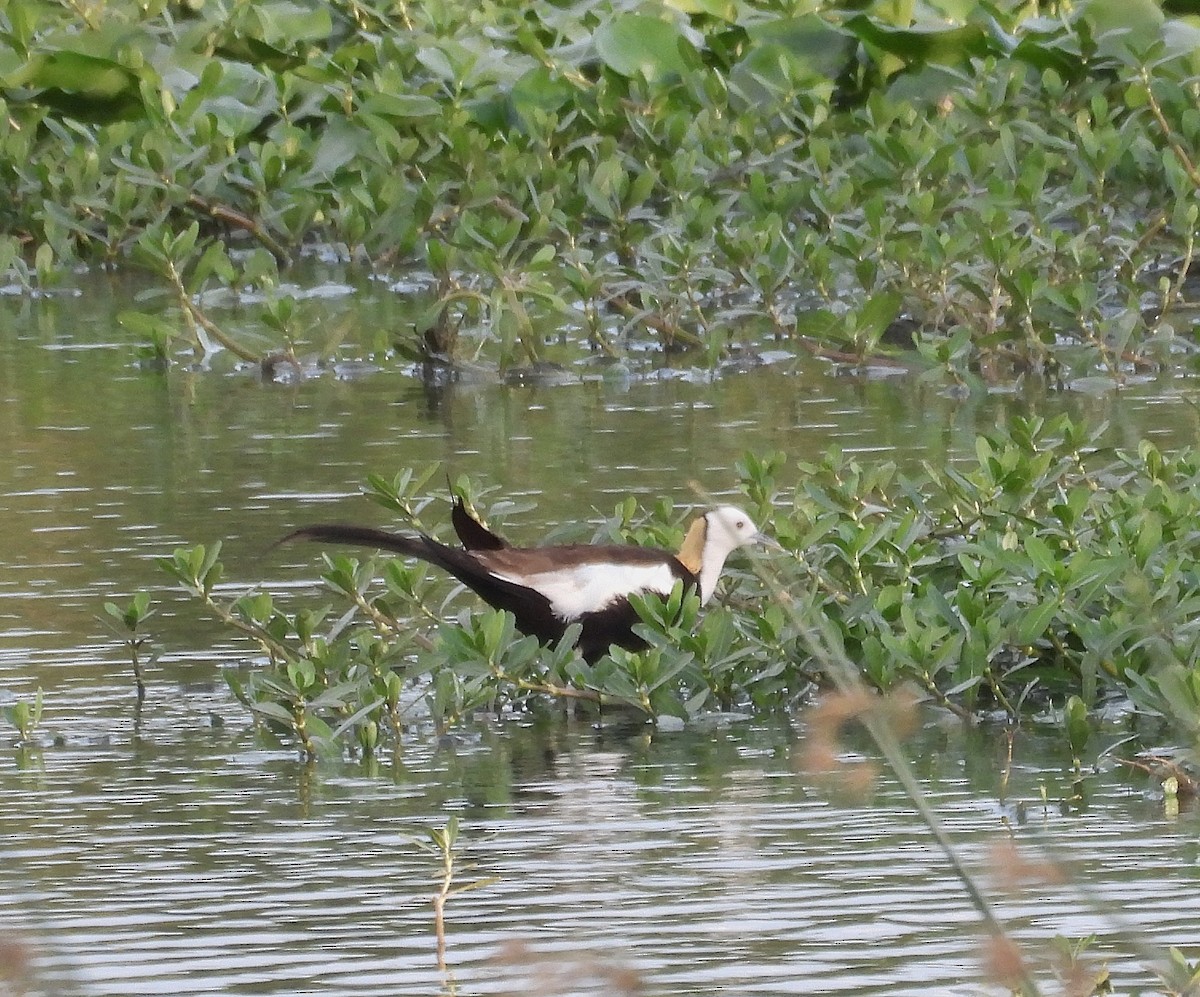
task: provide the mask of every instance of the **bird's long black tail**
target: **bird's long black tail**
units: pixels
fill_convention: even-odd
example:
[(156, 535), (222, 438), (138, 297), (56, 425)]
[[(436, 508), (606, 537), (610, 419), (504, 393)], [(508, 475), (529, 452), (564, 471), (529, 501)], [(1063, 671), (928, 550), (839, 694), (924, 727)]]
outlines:
[[(295, 540), (303, 540), (370, 547), (420, 559), (445, 570), (495, 608), (506, 610), (516, 615), (518, 629), (545, 641), (557, 639), (563, 632), (563, 623), (554, 618), (548, 598), (537, 590), (493, 572), (478, 559), (488, 553), (449, 547), (421, 533), (411, 537), (367, 527), (336, 524), (315, 524), (297, 529), (280, 540), (275, 546)], [(499, 538), (495, 538), (503, 546), (508, 546)]]
[(315, 524), (297, 529), (279, 540), (274, 546), (283, 545), (295, 540), (305, 540), (376, 548), (439, 563), (434, 556), (441, 546), (426, 536), (410, 537), (372, 528), (338, 524)]

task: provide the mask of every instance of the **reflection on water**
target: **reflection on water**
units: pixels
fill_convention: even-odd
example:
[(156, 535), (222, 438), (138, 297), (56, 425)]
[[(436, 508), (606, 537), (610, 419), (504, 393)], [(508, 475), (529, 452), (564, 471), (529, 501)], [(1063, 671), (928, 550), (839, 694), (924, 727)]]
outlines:
[[(795, 771), (803, 720), (664, 733), (550, 723), (482, 724), (448, 744), (421, 733), (377, 771), (329, 761), (310, 771), (275, 743), (257, 741), (219, 674), (246, 653), (164, 586), (152, 560), (178, 545), (222, 540), (230, 579), (278, 590), (312, 584), (313, 563), (261, 557), (267, 542), (317, 514), (386, 521), (358, 495), (364, 476), (437, 461), (512, 495), (536, 495), (538, 508), (503, 525), (507, 534), (534, 542), (560, 523), (602, 515), (627, 493), (692, 502), (691, 480), (719, 495), (734, 485), (733, 464), (744, 451), (786, 450), (793, 466), (833, 447), (908, 467), (971, 455), (974, 433), (1014, 414), (1061, 411), (1111, 423), (1114, 444), (1151, 436), (1167, 448), (1193, 441), (1195, 419), (1162, 385), (1142, 385), (1123, 395), (984, 395), (956, 401), (918, 379), (858, 380), (778, 367), (715, 379), (604, 377), (553, 387), (453, 384), (430, 390), (393, 368), (357, 378), (264, 386), (248, 375), (139, 372), (108, 311), (74, 302), (0, 302), (10, 334), (0, 340), (0, 706), (43, 687), (47, 705), (38, 749), (0, 748), (0, 992), (16, 957), (12, 931), (36, 943), (42, 994), (436, 994), (445, 982), (435, 968), (431, 906), (435, 867), (411, 837), (460, 816), (469, 879), (495, 880), (449, 903), (450, 957), (459, 994), (618, 993), (641, 982), (646, 993), (984, 993), (976, 915), (905, 799), (886, 783), (871, 802), (828, 799)], [(1197, 816), (1167, 821), (1160, 805), (1118, 771), (1086, 778), (1086, 805), (1059, 809), (1073, 792), (1057, 738), (1024, 733), (1007, 798), (999, 798), (1002, 749), (990, 735), (931, 723), (908, 748), (934, 804), (985, 882), (996, 864), (996, 842), (1048, 840), (1090, 897), (1166, 945), (1196, 943)], [(1000, 898), (1000, 911), (1041, 956), (1051, 935), (1100, 935), (1095, 949), (1124, 987), (1146, 975), (1126, 939), (1067, 884), (1044, 884)], [(151, 671), (146, 713), (135, 723), (129, 665), (95, 618), (104, 601), (155, 588), (155, 636), (167, 652)]]
[[(72, 979), (84, 994), (437, 993), (430, 903), (436, 863), (411, 840), (456, 813), (463, 825), (463, 882), (497, 878), (450, 901), (449, 958), (461, 993), (544, 993), (615, 992), (613, 978), (634, 974), (651, 993), (987, 993), (979, 965), (978, 917), (898, 789), (885, 782), (873, 800), (830, 802), (794, 770), (800, 742), (791, 728), (739, 724), (706, 732), (614, 735), (560, 723), (482, 728), (440, 748), (423, 739), (373, 775), (353, 765), (328, 764), (307, 771), (290, 754), (256, 745), (250, 736), (205, 728), (194, 703), (178, 702), (136, 735), (45, 748), (21, 770), (9, 755), (0, 764), (9, 800), (0, 821), (6, 855), (0, 925), (22, 928), (45, 946), (41, 973), (48, 987)], [(1196, 818), (1169, 825), (1158, 808), (1111, 775), (1089, 777), (1088, 807), (1063, 813), (1057, 802), (1069, 796), (1068, 760), (1055, 739), (1031, 733), (1022, 739), (1010, 800), (998, 802), (999, 771), (932, 772), (940, 753), (999, 756), (1000, 737), (959, 735), (931, 723), (909, 747), (935, 806), (984, 883), (996, 881), (996, 847), (1012, 832), (1022, 846), (1044, 838), (1066, 854), (1078, 887), (1103, 908), (1124, 914), (1164, 945), (1195, 943)], [(1146, 976), (1107, 920), (1080, 900), (1073, 884), (1040, 884), (1002, 898), (1001, 911), (1035, 955), (1047, 957), (1050, 936), (1100, 934), (1096, 953), (1125, 984)], [(564, 986), (564, 969), (599, 981), (592, 990)], [(1012, 820), (1017, 799), (1030, 805), (1023, 825)], [(1037, 805), (1044, 784), (1050, 806)]]

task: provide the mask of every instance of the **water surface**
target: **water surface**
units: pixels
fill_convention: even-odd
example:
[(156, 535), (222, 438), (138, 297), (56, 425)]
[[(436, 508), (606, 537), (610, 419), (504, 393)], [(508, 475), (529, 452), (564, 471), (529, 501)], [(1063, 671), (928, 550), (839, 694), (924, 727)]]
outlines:
[[(923, 461), (970, 459), (975, 434), (1018, 414), (1059, 412), (1110, 425), (1112, 442), (1129, 447), (1145, 436), (1169, 449), (1193, 442), (1196, 422), (1177, 381), (1149, 382), (1121, 392), (984, 393), (959, 400), (920, 378), (853, 378), (786, 362), (715, 377), (669, 368), (647, 376), (587, 370), (566, 384), (422, 383), (399, 364), (351, 365), (299, 384), (265, 384), (250, 372), (142, 370), (112, 311), (127, 304), (126, 287), (106, 278), (77, 298), (0, 300), (0, 703), (44, 689), (47, 707), (38, 748), (17, 750), (0, 727), (0, 936), (27, 938), (40, 950), (38, 994), (435, 994), (448, 985), (435, 963), (430, 903), (436, 864), (411, 839), (457, 815), (462, 825), (464, 880), (495, 879), (449, 903), (449, 957), (457, 994), (614, 993), (635, 981), (651, 994), (997, 994), (980, 967), (979, 921), (948, 865), (892, 780), (868, 800), (834, 798), (800, 771), (804, 717), (742, 719), (670, 733), (613, 722), (599, 729), (561, 718), (482, 718), (448, 742), (415, 728), (401, 758), (304, 766), (286, 746), (260, 738), (225, 689), (221, 669), (242, 666), (248, 652), (166, 587), (152, 560), (178, 546), (222, 540), (230, 583), (310, 595), (318, 568), (315, 557), (263, 557), (267, 543), (300, 523), (334, 516), (386, 524), (387, 515), (358, 495), (365, 476), (433, 462), (538, 504), (505, 524), (505, 533), (534, 543), (560, 523), (599, 518), (627, 494), (692, 502), (691, 480), (719, 495), (735, 486), (734, 463), (744, 452), (786, 451), (790, 469), (836, 445), (864, 461), (895, 460), (918, 475)], [(932, 802), (985, 884), (997, 873), (997, 843), (1048, 844), (1070, 869), (1072, 881), (996, 895), (999, 909), (1037, 957), (1053, 935), (1096, 935), (1122, 993), (1148, 983), (1144, 964), (1112, 919), (1118, 914), (1155, 943), (1196, 949), (1197, 816), (1172, 816), (1152, 788), (1105, 758), (1077, 796), (1061, 737), (1033, 723), (1021, 736), (1007, 789), (999, 732), (967, 732), (933, 713), (906, 749)], [(142, 588), (155, 590), (154, 637), (165, 653), (150, 671), (150, 699), (136, 721), (127, 663), (94, 615)], [(378, 288), (361, 318), (377, 335), (393, 318)], [(1097, 736), (1099, 748), (1123, 738), (1128, 723), (1117, 714)]]

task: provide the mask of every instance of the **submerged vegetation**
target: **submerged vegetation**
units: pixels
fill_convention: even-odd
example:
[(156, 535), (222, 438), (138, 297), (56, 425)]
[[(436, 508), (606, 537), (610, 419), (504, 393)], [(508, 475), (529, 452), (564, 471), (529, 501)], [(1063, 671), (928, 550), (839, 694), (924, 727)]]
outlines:
[[(740, 468), (744, 504), (786, 549), (741, 568), (702, 614), (696, 596), (678, 589), (669, 599), (646, 598), (637, 605), (650, 650), (635, 654), (617, 649), (591, 666), (575, 654), (570, 636), (551, 648), (515, 633), (511, 615), (480, 610), (474, 598), (422, 563), (326, 554), (323, 580), (337, 604), (283, 608), (265, 591), (222, 602), (219, 545), (179, 550), (162, 566), (225, 622), (253, 641), (262, 652), (261, 668), (229, 678), (239, 700), (313, 756), (345, 739), (368, 755), (385, 743), (398, 748), (406, 725), (432, 722), (443, 731), (479, 710), (525, 710), (556, 700), (586, 711), (626, 710), (687, 721), (712, 712), (790, 710), (830, 683), (830, 661), (854, 661), (874, 690), (919, 695), (963, 717), (1019, 722), (1031, 709), (1059, 711), (1074, 753), (1084, 754), (1087, 711), (1115, 702), (1162, 718), (1186, 747), (1200, 746), (1197, 618), (1200, 614), (1200, 454), (1166, 456), (1147, 443), (1134, 452), (1101, 450), (1096, 437), (1064, 418), (1050, 425), (1033, 418), (978, 441), (975, 466), (934, 470), (915, 482), (888, 465), (868, 469), (834, 452), (818, 465), (788, 469), (782, 455), (746, 456)], [(666, 500), (645, 511), (630, 501), (619, 505), (595, 534), (676, 548), (683, 536), (683, 515)], [(420, 529), (439, 530), (418, 518), (434, 469), (371, 480), (368, 494)], [(477, 509), (488, 510), (484, 494), (463, 478), (455, 486)]]
[[(534, 4), (232, 2), (17, 4), (0, 8), (0, 254), (13, 288), (52, 294), (76, 261), (145, 267), (160, 283), (123, 321), (159, 361), (221, 353), (274, 371), (319, 369), (319, 361), (352, 350), (314, 308), (296, 308), (288, 267), (307, 252), (344, 259), (413, 300), (406, 326), (360, 337), (357, 349), (412, 362), (482, 361), (500, 370), (599, 357), (623, 361), (680, 353), (699, 368), (774, 351), (857, 365), (904, 362), (966, 384), (1038, 374), (1054, 385), (1099, 373), (1111, 378), (1192, 357), (1187, 294), (1200, 188), (1196, 26), (1145, 2), (1040, 3), (737, 3), (727, 0)], [(260, 316), (228, 328), (229, 308), (241, 302)]]

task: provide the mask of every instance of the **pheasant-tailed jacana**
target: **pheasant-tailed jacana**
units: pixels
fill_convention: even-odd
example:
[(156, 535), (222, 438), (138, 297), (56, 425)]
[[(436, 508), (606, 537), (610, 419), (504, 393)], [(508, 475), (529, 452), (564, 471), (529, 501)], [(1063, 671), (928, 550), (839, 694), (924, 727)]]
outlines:
[(779, 545), (759, 531), (746, 512), (732, 506), (719, 506), (694, 520), (678, 553), (631, 545), (571, 545), (536, 547), (514, 547), (472, 517), (458, 498), (452, 512), (452, 524), (464, 549), (447, 546), (422, 533), (409, 537), (367, 527), (327, 524), (305, 526), (284, 537), (279, 543), (300, 539), (372, 547), (424, 560), (448, 572), (493, 607), (513, 613), (518, 630), (547, 644), (561, 638), (567, 626), (578, 621), (582, 627), (577, 649), (588, 662), (595, 662), (614, 644), (635, 651), (646, 647), (646, 642), (632, 631), (639, 618), (629, 601), (630, 594), (652, 592), (667, 596), (677, 581), (698, 589), (702, 604), (710, 600), (727, 557), (736, 548), (751, 544)]

